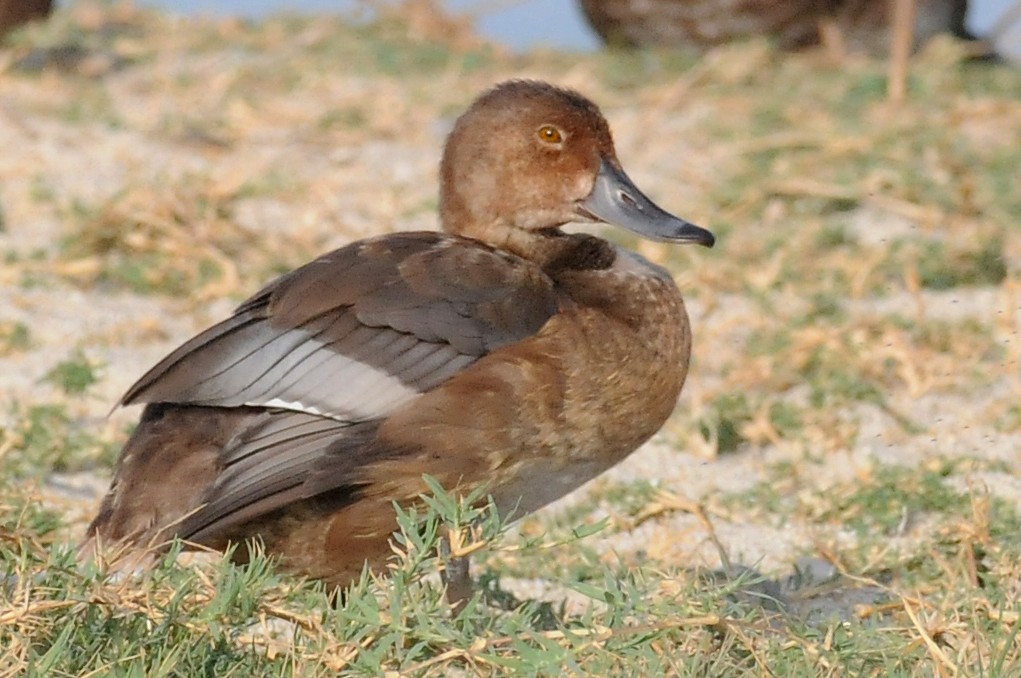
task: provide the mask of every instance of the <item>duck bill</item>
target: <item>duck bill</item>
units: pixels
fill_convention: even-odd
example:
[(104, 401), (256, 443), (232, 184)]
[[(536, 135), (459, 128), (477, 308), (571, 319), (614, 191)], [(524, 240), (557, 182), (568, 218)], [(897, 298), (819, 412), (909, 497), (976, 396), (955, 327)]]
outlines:
[(622, 169), (603, 159), (592, 190), (588, 197), (578, 203), (578, 211), (581, 216), (627, 229), (645, 238), (666, 242), (694, 243), (709, 247), (714, 246), (715, 238), (711, 232), (668, 213), (654, 203), (640, 191)]

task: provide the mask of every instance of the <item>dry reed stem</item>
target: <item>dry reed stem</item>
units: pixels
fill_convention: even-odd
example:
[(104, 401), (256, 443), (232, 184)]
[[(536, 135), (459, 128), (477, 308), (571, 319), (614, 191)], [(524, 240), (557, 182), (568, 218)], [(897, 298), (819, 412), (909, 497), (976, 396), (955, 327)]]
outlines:
[(895, 103), (901, 102), (904, 98), (906, 90), (908, 63), (913, 45), (913, 28), (915, 19), (917, 0), (888, 0), (890, 5), (892, 33), (888, 75), (888, 98)]

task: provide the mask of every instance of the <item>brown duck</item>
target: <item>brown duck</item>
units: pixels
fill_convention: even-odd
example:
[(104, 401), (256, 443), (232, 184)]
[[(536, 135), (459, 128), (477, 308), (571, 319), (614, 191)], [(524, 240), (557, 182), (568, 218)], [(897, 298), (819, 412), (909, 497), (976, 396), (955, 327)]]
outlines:
[(85, 551), (110, 543), (155, 544), (175, 537), (215, 548), (241, 543), (235, 558), (246, 559), (245, 540), (256, 537), (288, 569), (341, 587), (357, 577), (366, 562), (377, 567), (392, 553), (387, 542), (396, 525), (392, 502), (411, 503), (424, 490), (423, 473), (458, 491), (485, 484), (500, 510), (519, 516), (553, 501), (618, 463), (658, 430), (674, 407), (687, 372), (691, 339), (684, 303), (668, 271), (593, 235), (564, 233), (559, 227), (569, 222), (607, 222), (656, 240), (712, 246), (711, 233), (663, 211), (640, 192), (620, 167), (606, 121), (594, 104), (577, 93), (535, 81), (511, 81), (482, 94), (457, 122), (445, 146), (441, 169), (440, 214), (444, 232), (407, 232), (366, 239), (331, 252), (268, 284), (226, 319), (191, 339), (152, 368), (122, 397), (121, 405), (146, 404), (139, 424), (120, 455), (111, 487), (88, 531)]
[[(580, 0), (580, 7), (593, 28), (607, 44), (635, 47), (665, 46), (706, 49), (733, 41), (768, 35), (782, 49), (796, 49), (821, 44), (821, 27), (827, 23), (838, 31), (845, 46), (852, 51), (883, 53), (888, 52), (890, 41), (890, 0)], [(965, 27), (968, 0), (918, 0), (913, 29), (915, 44), (919, 45), (937, 34), (945, 32), (964, 38), (973, 39)]]

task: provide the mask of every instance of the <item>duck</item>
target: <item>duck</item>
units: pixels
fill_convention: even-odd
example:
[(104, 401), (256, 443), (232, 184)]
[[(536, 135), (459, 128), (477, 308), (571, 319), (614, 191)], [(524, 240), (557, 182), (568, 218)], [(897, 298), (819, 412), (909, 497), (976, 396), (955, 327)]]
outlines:
[(143, 405), (139, 423), (119, 454), (111, 485), (87, 531), (81, 551), (95, 553), (113, 545), (150, 548), (176, 540), (207, 549), (234, 549), (232, 558), (243, 564), (256, 543), (284, 569), (340, 589), (357, 579), (365, 567), (384, 569), (397, 525), (393, 504), (413, 505), (426, 490), (425, 475), (458, 494), (483, 486), (500, 514), (517, 518), (545, 506), (619, 463), (659, 430), (675, 407), (688, 371), (692, 335), (682, 296), (669, 271), (594, 234), (562, 230), (565, 224), (605, 223), (666, 243), (714, 244), (713, 233), (663, 210), (637, 188), (617, 159), (609, 125), (597, 106), (578, 92), (540, 81), (512, 80), (489, 88), (457, 119), (445, 143), (440, 169), (439, 231), (398, 232), (353, 242), (272, 280), (227, 317), (170, 352), (128, 389), (118, 406)]
[[(891, 19), (888, 0), (626, 0), (579, 0), (580, 7), (590, 25), (606, 44), (627, 47), (684, 47), (705, 50), (734, 41), (761, 36), (769, 36), (781, 49), (795, 50), (822, 44), (824, 23), (836, 29), (844, 46), (851, 51), (885, 54), (890, 48)], [(946, 32), (966, 40), (976, 39), (964, 26), (969, 0), (918, 0), (913, 28), (915, 48), (939, 33)]]

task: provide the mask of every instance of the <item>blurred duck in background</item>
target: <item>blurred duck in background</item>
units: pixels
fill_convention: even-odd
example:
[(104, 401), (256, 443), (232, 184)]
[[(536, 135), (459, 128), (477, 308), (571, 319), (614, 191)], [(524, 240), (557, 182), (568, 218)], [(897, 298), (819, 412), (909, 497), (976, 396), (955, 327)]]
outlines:
[(0, 40), (8, 33), (24, 24), (34, 20), (44, 19), (50, 15), (53, 4), (52, 0), (0, 0)]
[[(891, 0), (580, 0), (581, 8), (593, 28), (608, 45), (630, 47), (670, 46), (706, 49), (733, 41), (758, 36), (769, 36), (780, 48), (792, 50), (824, 44), (843, 51), (885, 54), (890, 48), (894, 14)], [(912, 29), (914, 49), (937, 34), (946, 33), (965, 39), (974, 39), (965, 26), (968, 0), (916, 0)]]

